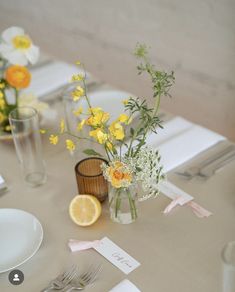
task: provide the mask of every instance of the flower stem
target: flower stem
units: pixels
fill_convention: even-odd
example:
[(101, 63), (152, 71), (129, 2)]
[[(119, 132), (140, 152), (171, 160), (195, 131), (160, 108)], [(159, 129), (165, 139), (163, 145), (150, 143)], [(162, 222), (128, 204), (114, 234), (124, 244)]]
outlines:
[(134, 199), (132, 197), (129, 189), (127, 190), (127, 194), (129, 202), (129, 203), (131, 214), (132, 221), (133, 219), (134, 221), (137, 217), (137, 212)]

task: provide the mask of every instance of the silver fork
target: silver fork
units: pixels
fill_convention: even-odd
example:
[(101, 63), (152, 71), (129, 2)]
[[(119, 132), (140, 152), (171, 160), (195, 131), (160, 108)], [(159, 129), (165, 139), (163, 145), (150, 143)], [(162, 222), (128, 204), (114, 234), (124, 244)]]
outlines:
[(235, 148), (234, 145), (230, 145), (218, 153), (216, 153), (210, 157), (200, 163), (199, 164), (198, 166), (194, 166), (190, 167), (184, 171), (182, 172), (175, 172), (179, 175), (183, 176), (188, 179), (192, 179), (192, 178), (197, 176), (201, 177), (200, 172), (206, 167), (220, 159), (234, 151)]
[(231, 155), (226, 155), (226, 156), (223, 160), (219, 160), (212, 164), (207, 167), (206, 167), (200, 171), (200, 176), (205, 178), (206, 179), (210, 177), (214, 174), (219, 170), (229, 163), (233, 161), (235, 158), (235, 152), (233, 152), (229, 154)]
[(61, 290), (64, 288), (73, 280), (77, 273), (77, 267), (74, 265), (59, 275), (49, 283), (49, 286), (48, 286), (41, 291), (42, 292), (46, 292), (52, 290)]
[(65, 287), (66, 288), (62, 291), (65, 292), (69, 292), (75, 290), (84, 290), (86, 286), (87, 286), (93, 283), (97, 278), (97, 276), (101, 270), (101, 265), (97, 266), (92, 265), (87, 271), (83, 273), (76, 279), (75, 283), (72, 283)]

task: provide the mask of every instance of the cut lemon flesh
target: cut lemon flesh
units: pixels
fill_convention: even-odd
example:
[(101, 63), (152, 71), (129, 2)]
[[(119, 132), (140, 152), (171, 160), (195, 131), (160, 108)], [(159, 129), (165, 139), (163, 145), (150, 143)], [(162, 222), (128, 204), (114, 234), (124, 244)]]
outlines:
[(91, 195), (87, 195), (83, 194), (85, 195), (78, 195), (74, 197), (70, 204), (69, 209), (69, 213), (72, 220), (77, 224), (81, 226), (87, 226), (91, 225), (96, 222), (99, 217), (101, 213), (101, 205), (98, 199), (95, 197)]

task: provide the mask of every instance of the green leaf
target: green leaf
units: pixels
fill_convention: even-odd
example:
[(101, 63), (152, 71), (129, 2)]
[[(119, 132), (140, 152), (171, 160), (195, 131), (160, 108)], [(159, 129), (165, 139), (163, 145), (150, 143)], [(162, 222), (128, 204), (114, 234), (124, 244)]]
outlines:
[(97, 156), (102, 157), (102, 155), (92, 149), (85, 149), (83, 152), (84, 154), (92, 156)]
[(130, 133), (133, 137), (134, 133), (134, 129), (132, 128), (130, 128)]

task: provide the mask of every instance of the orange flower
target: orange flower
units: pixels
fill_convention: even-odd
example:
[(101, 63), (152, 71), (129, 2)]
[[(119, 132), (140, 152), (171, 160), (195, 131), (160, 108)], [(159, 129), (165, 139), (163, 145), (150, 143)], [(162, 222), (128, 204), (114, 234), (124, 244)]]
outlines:
[(108, 173), (109, 179), (113, 187), (118, 188), (122, 187), (126, 187), (131, 184), (132, 180), (132, 175), (126, 167), (127, 167), (124, 163), (117, 161), (113, 163), (113, 165), (108, 168)]
[(18, 89), (25, 88), (29, 86), (31, 79), (31, 75), (27, 68), (23, 66), (15, 65), (8, 67), (6, 71), (6, 79), (9, 84), (14, 87)]

